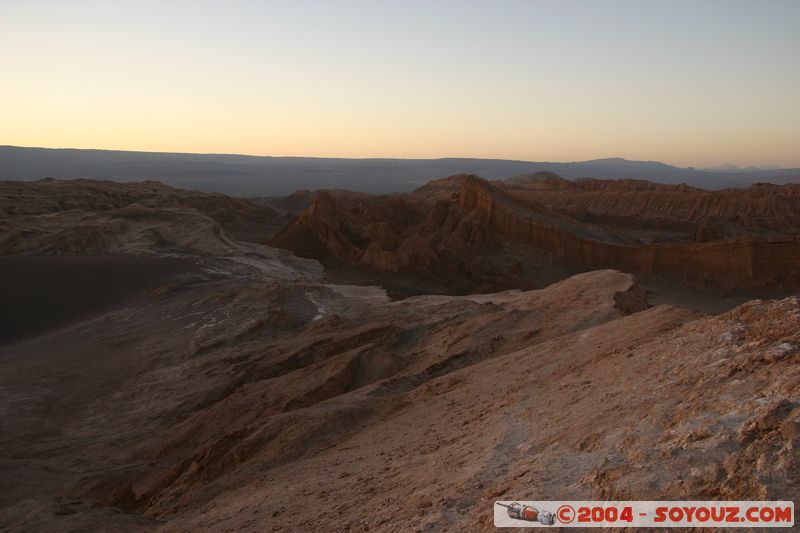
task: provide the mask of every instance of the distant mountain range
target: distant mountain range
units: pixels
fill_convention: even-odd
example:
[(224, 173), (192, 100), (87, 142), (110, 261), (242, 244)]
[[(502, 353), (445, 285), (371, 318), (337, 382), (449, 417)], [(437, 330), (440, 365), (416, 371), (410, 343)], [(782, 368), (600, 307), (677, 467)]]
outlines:
[(250, 156), (243, 155), (143, 152), (77, 149), (58, 149), (0, 146), (0, 180), (33, 180), (46, 177), (63, 178), (87, 177), (119, 181), (157, 180), (173, 186), (239, 196), (267, 196), (284, 195), (299, 189), (337, 188), (374, 193), (408, 192), (434, 179), (461, 173), (476, 174), (488, 179), (504, 179), (518, 175), (550, 171), (568, 179), (587, 177), (602, 179), (642, 179), (671, 184), (685, 183), (707, 189), (745, 187), (755, 182), (787, 183), (800, 181), (800, 169), (722, 167), (711, 169), (681, 168), (654, 161), (633, 161), (620, 158), (613, 158), (576, 162), (537, 162), (496, 159), (449, 158), (435, 159), (399, 159), (377, 158), (366, 159)]
[(785, 168), (774, 165), (758, 166), (740, 167), (731, 164), (722, 165), (709, 167), (701, 167), (699, 170), (715, 172), (756, 172), (776, 170), (782, 170)]

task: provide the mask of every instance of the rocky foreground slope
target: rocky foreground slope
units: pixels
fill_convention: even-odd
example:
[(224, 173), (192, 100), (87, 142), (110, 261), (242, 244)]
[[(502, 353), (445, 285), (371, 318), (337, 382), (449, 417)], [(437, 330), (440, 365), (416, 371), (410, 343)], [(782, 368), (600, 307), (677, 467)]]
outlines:
[(634, 499), (797, 498), (800, 469), (800, 302), (795, 298), (770, 302), (754, 301), (717, 317), (666, 306), (648, 308), (630, 275), (608, 270), (582, 274), (542, 290), (456, 297), (422, 296), (391, 303), (379, 288), (324, 285), (312, 279), (289, 283), (253, 272), (249, 278), (186, 281), (154, 291), (146, 300), (53, 334), (6, 348), (0, 363), (2, 402), (0, 525), (8, 529), (237, 530), (311, 531), (320, 526), (335, 531), (493, 530), (491, 504), (494, 499)]

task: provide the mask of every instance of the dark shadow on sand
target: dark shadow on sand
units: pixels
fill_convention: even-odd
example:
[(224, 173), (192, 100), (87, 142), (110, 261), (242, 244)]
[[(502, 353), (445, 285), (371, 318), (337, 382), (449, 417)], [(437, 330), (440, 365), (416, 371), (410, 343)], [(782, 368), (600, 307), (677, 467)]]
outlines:
[(192, 260), (179, 258), (142, 257), (121, 255), (107, 256), (0, 256), (0, 344), (13, 342), (45, 333), (55, 328), (66, 326), (93, 315), (116, 307), (135, 296), (164, 284), (175, 275), (199, 269)]

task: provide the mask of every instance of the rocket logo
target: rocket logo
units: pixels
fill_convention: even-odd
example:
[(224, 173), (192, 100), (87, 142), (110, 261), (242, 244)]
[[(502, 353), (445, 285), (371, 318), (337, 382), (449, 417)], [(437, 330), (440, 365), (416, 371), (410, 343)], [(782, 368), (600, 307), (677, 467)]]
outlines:
[(507, 513), (510, 518), (520, 520), (531, 522), (537, 522), (543, 525), (553, 525), (555, 521), (555, 516), (552, 512), (540, 510), (534, 507), (527, 505), (523, 505), (517, 502), (514, 502), (508, 505), (496, 501), (496, 505), (507, 508)]

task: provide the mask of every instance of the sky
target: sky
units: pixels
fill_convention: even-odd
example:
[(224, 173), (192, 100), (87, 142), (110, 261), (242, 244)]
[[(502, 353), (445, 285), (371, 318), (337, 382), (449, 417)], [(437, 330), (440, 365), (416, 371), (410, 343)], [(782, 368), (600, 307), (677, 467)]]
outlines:
[(0, 0), (0, 145), (341, 157), (469, 157), (564, 161), (611, 157), (662, 161), (683, 166), (768, 165), (800, 167), (800, 0), (558, 0), (248, 1), (84, 1)]

